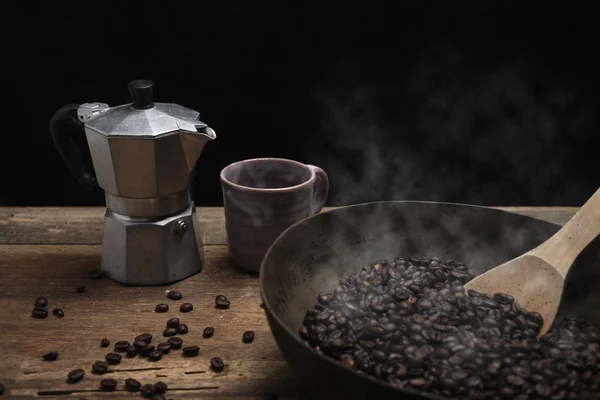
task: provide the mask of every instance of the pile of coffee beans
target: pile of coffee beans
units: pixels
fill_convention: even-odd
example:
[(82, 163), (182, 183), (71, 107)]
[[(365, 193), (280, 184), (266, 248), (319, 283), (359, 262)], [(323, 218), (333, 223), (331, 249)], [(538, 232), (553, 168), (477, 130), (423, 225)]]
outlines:
[(497, 293), (492, 295), (471, 291), (465, 292), (464, 284), (475, 276), (464, 263), (436, 258), (426, 259), (414, 257), (397, 257), (392, 263), (385, 261), (376, 262), (340, 281), (332, 293), (319, 294), (315, 308), (307, 312), (299, 333), (302, 339), (316, 350), (339, 361), (348, 367), (383, 380), (398, 388), (410, 388), (450, 397), (477, 399), (553, 399), (600, 399), (600, 336), (595, 328), (573, 318), (558, 319), (547, 333), (536, 340), (544, 321), (539, 313), (524, 311), (511, 295)]

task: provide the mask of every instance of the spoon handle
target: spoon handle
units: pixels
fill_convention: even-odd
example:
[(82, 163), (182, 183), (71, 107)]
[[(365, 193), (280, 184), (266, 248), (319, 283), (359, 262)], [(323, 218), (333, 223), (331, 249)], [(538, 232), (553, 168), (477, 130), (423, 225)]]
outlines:
[(549, 239), (536, 248), (531, 250), (529, 254), (536, 256), (553, 265), (558, 272), (565, 278), (571, 266), (577, 257), (587, 246), (592, 241), (600, 234), (600, 188), (593, 195), (567, 223), (556, 233)]

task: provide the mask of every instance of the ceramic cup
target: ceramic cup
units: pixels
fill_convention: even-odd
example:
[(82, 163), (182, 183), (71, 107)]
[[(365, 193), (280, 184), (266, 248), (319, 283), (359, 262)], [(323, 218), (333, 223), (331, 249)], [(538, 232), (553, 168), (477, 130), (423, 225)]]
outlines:
[(327, 199), (329, 187), (327, 175), (321, 168), (286, 159), (272, 158), (256, 158), (237, 162), (229, 165), (221, 171), (220, 178), (223, 194), (227, 238), (230, 256), (234, 263), (246, 270), (257, 272), (264, 256), (270, 246), (281, 233), (296, 222), (316, 214), (322, 209)]

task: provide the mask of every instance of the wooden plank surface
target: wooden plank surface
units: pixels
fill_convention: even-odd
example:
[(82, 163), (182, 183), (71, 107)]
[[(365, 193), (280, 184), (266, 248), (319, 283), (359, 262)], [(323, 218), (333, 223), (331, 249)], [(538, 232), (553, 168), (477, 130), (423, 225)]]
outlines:
[[(18, 208), (6, 207), (0, 209), (0, 244), (101, 244), (103, 228), (103, 219), (105, 208), (96, 207), (66, 208)], [(203, 227), (203, 235), (204, 243), (210, 245), (223, 245), (227, 243), (225, 231), (223, 208), (219, 207), (197, 207), (198, 217)], [(577, 211), (577, 207), (494, 207), (563, 225)]]

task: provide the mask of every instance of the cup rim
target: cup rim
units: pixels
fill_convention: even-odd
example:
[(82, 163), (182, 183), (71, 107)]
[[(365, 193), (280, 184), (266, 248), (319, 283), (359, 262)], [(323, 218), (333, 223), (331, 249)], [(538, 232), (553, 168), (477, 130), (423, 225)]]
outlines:
[[(313, 183), (315, 179), (315, 171), (307, 165), (297, 161), (289, 159), (272, 157), (263, 157), (259, 158), (255, 158), (240, 160), (232, 163), (223, 168), (220, 173), (220, 179), (222, 184), (225, 184), (240, 190), (243, 190), (262, 193), (276, 193), (289, 192), (309, 185)], [(247, 162), (256, 162), (259, 161), (281, 161), (291, 163), (309, 170), (310, 174), (310, 178), (304, 182), (297, 185), (278, 188), (259, 188), (241, 185), (235, 183), (225, 178), (225, 174), (229, 168)]]

